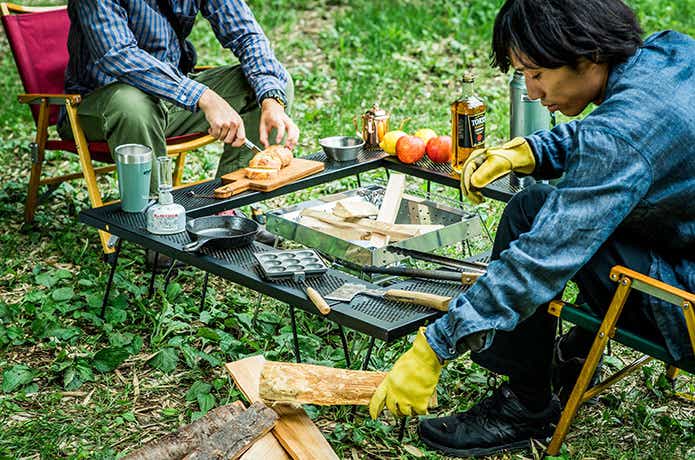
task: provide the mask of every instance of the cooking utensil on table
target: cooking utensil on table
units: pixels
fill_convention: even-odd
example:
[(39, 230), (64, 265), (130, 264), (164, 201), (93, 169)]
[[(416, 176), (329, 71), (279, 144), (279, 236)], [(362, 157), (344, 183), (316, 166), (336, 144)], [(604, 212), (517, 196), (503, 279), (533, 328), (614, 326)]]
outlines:
[(329, 159), (340, 162), (355, 160), (365, 145), (365, 141), (361, 138), (348, 136), (333, 136), (331, 137), (323, 138), (319, 140), (319, 143)]
[(250, 150), (256, 153), (259, 153), (263, 151), (256, 145), (251, 141), (249, 139), (245, 139), (244, 141), (244, 145)]
[(182, 250), (188, 252), (194, 252), (199, 250), (203, 246), (207, 244), (213, 244), (217, 247), (223, 249), (242, 247), (251, 244), (254, 240), (260, 228), (258, 223), (250, 219), (239, 216), (206, 216), (189, 220), (186, 225), (186, 230), (194, 241), (183, 246)]
[(392, 252), (410, 257), (416, 259), (428, 262), (445, 266), (459, 270), (471, 270), (478, 271), (482, 273), (486, 272), (488, 264), (480, 262), (476, 262), (464, 261), (434, 254), (431, 254), (421, 251), (394, 246), (389, 246), (388, 250)]
[(261, 274), (266, 280), (270, 281), (286, 279), (290, 279), (302, 285), (307, 296), (310, 300), (323, 315), (329, 314), (331, 310), (328, 304), (318, 291), (307, 285), (306, 280), (307, 276), (319, 276), (326, 272), (328, 268), (316, 252), (308, 249), (306, 250), (291, 250), (266, 252), (254, 254), (261, 270)]
[(395, 289), (372, 289), (363, 284), (347, 283), (325, 296), (326, 299), (350, 302), (356, 295), (366, 295), (376, 297), (380, 297), (388, 300), (429, 307), (437, 310), (446, 312), (451, 298), (434, 294), (416, 291), (410, 291)]
[(398, 276), (438, 280), (445, 281), (455, 281), (459, 282), (463, 285), (472, 285), (483, 273), (475, 271), (464, 272), (440, 270), (428, 270), (404, 267), (387, 267), (365, 266), (360, 268), (362, 272), (372, 274), (382, 274)]
[(217, 198), (214, 195), (210, 194), (200, 194), (192, 190), (191, 190), (186, 193), (187, 197), (196, 198), (200, 198), (213, 199)]

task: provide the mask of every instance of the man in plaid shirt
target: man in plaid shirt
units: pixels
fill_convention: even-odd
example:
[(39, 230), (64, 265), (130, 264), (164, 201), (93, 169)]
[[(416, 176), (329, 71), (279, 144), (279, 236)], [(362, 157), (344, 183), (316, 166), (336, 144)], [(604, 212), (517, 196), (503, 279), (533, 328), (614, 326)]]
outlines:
[[(217, 172), (218, 176), (247, 165), (251, 152), (241, 147), (245, 138), (264, 145), (283, 142), (291, 150), (297, 143), (299, 130), (285, 110), (292, 101), (293, 87), (289, 75), (276, 58), (265, 35), (243, 0), (69, 0), (68, 11), (72, 22), (68, 43), (70, 59), (66, 74), (66, 91), (84, 95), (78, 111), (81, 123), (89, 140), (106, 140), (112, 150), (120, 144), (137, 143), (150, 146), (156, 156), (165, 155), (165, 137), (207, 131), (225, 144)], [(241, 63), (192, 73), (195, 51), (187, 40), (199, 12), (208, 20), (220, 44), (231, 51)], [(72, 136), (64, 119), (58, 126), (62, 137)], [(156, 175), (153, 175), (153, 192), (156, 188)]]

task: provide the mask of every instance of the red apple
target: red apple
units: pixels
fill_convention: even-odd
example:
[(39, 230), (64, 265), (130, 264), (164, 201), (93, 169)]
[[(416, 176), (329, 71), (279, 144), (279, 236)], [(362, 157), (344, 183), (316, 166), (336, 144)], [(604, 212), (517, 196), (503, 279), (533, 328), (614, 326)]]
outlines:
[(423, 157), (425, 152), (425, 143), (421, 138), (411, 135), (407, 135), (399, 138), (396, 144), (396, 153), (400, 161), (404, 163), (415, 163)]
[(431, 138), (426, 145), (426, 153), (429, 159), (436, 163), (446, 163), (451, 160), (452, 146), (452, 140), (450, 136), (443, 135)]

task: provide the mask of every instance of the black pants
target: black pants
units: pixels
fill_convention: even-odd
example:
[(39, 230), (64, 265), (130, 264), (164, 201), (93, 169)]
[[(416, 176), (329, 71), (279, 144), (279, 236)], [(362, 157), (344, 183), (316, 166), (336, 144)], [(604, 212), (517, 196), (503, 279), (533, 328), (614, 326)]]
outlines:
[[(496, 373), (509, 376), (510, 383), (523, 382), (526, 386), (533, 385), (540, 391), (549, 393), (550, 387), (552, 354), (558, 319), (547, 312), (547, 305), (537, 306), (535, 313), (517, 325), (515, 329), (509, 332), (497, 331), (491, 347), (480, 353), (470, 355), (473, 361)], [(622, 265), (643, 273), (648, 273), (650, 262), (648, 251), (633, 244), (618, 232), (611, 237), (573, 278), (580, 290), (581, 302), (587, 303), (596, 314), (603, 317), (610, 303), (617, 285), (609, 279), (609, 270), (615, 265)], [(503, 213), (493, 246), (492, 259), (497, 259), (502, 251), (508, 248), (511, 243), (530, 230), (535, 218), (553, 187), (543, 184), (536, 184), (519, 193), (509, 202)], [(642, 293), (633, 290), (629, 296), (618, 325), (647, 337), (659, 343), (665, 343), (646, 307)], [(587, 356), (595, 335), (575, 326), (570, 334), (572, 346), (570, 351), (563, 349), (563, 354), (566, 358)], [(596, 225), (601, 225), (599, 216)]]

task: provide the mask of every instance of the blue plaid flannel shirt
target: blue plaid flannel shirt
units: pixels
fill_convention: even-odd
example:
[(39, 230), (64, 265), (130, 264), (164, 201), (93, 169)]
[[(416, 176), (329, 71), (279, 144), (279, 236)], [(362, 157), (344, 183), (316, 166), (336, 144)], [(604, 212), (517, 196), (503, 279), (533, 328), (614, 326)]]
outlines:
[[(66, 91), (85, 95), (99, 88), (115, 82), (123, 82), (189, 110), (196, 111), (198, 100), (207, 87), (182, 74), (178, 67), (181, 51), (178, 38), (166, 17), (159, 9), (156, 0), (71, 0), (67, 6), (72, 24), (68, 41), (70, 59), (66, 74)], [(173, 11), (183, 26), (184, 35), (189, 35), (199, 11), (209, 21), (219, 42), (239, 59), (244, 74), (259, 100), (270, 90), (285, 91), (288, 76), (284, 68), (276, 59), (267, 38), (247, 5), (241, 0), (181, 0), (171, 2)]]

